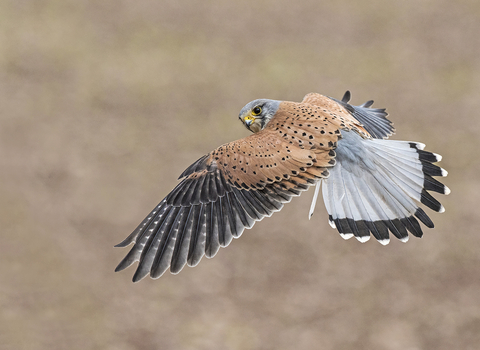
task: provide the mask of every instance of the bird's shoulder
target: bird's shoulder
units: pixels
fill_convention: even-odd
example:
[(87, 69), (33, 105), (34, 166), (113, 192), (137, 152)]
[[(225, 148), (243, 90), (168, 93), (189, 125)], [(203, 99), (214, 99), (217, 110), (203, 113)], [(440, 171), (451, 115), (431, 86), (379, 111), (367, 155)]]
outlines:
[(307, 126), (298, 128), (298, 121), (292, 121), (293, 124), (274, 127), (268, 127), (261, 131), (241, 139), (224, 144), (201, 158), (189, 167), (180, 177), (200, 178), (208, 173), (219, 171), (228, 183), (238, 188), (249, 189), (261, 189), (270, 183), (289, 181), (298, 177), (305, 177), (304, 182), (314, 183), (316, 179), (328, 176), (327, 168), (333, 166), (335, 154), (333, 150), (336, 146), (339, 133), (324, 131), (330, 129), (315, 129), (309, 130)]
[(359, 133), (362, 137), (369, 138), (369, 134), (363, 127), (343, 106), (323, 95), (312, 93), (306, 96), (302, 102), (293, 102), (285, 101), (281, 102), (276, 113), (263, 130), (243, 138), (222, 145), (192, 164), (180, 177), (200, 178), (211, 172), (219, 171), (228, 183), (238, 188), (249, 189), (260, 189), (271, 183), (277, 182), (288, 181), (293, 177), (301, 175), (316, 179), (328, 176), (327, 169), (335, 164), (335, 154), (334, 150), (341, 135), (340, 130), (353, 130)]
[(360, 134), (364, 138), (370, 138), (371, 136), (369, 132), (365, 129), (363, 124), (358, 120), (342, 105), (333, 99), (317, 93), (308, 93), (304, 98), (300, 104), (305, 109), (311, 108), (317, 116), (321, 116), (321, 119), (326, 120), (341, 129), (352, 130)]

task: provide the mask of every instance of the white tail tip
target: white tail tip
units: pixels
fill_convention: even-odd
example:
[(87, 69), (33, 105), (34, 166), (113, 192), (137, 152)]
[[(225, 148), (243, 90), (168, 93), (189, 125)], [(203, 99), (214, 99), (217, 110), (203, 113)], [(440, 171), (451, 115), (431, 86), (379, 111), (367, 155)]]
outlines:
[(370, 235), (366, 236), (362, 236), (362, 237), (355, 236), (355, 237), (359, 242), (363, 243), (367, 242), (370, 238)]
[(385, 246), (385, 245), (389, 244), (390, 240), (388, 237), (387, 239), (379, 240), (378, 241), (379, 243)]

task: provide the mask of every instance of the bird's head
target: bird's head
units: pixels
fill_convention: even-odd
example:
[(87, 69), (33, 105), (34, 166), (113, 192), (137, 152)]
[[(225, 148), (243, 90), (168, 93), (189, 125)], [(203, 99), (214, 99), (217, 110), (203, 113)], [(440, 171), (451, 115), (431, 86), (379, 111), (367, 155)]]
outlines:
[(265, 128), (267, 124), (277, 111), (280, 105), (280, 101), (264, 99), (259, 99), (252, 101), (245, 105), (240, 112), (239, 118), (246, 127), (252, 132), (256, 133)]

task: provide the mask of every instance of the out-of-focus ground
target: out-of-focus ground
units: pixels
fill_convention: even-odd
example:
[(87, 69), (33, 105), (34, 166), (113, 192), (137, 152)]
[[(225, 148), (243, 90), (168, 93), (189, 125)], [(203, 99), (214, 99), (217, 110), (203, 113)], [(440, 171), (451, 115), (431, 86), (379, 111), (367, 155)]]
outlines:
[[(267, 1), (46, 1), (0, 1), (0, 210), (1, 220), (0, 267), (0, 349), (328, 349), (479, 349), (480, 337), (480, 1), (303, 1), (295, 2)], [(134, 268), (116, 274), (112, 271), (128, 250), (112, 248), (123, 240), (176, 183), (177, 176), (193, 161), (220, 144), (248, 135), (236, 116), (246, 102), (258, 98), (300, 101), (305, 93), (314, 91), (339, 98), (349, 88), (356, 104), (374, 98), (378, 107), (387, 107), (398, 131), (394, 138), (425, 142), (428, 150), (444, 155), (441, 165), (451, 172), (444, 182), (453, 190), (449, 197), (438, 196), (446, 207), (445, 214), (429, 212), (437, 227), (404, 244), (394, 239), (386, 248), (375, 242), (344, 241), (329, 225), (322, 203), (311, 221), (306, 220), (312, 191), (301, 196), (272, 217), (259, 223), (211, 260), (205, 259), (195, 268), (186, 268), (178, 275), (165, 274), (161, 279), (130, 283)]]

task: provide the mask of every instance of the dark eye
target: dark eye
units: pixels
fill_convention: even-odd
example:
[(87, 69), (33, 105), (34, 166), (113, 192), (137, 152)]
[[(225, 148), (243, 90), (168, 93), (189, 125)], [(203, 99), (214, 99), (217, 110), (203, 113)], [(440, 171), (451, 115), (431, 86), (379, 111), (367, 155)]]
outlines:
[(252, 113), (253, 115), (257, 115), (261, 114), (262, 110), (263, 109), (259, 106), (257, 106), (253, 108)]

